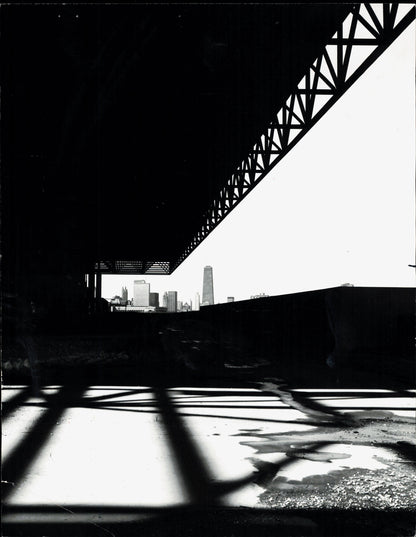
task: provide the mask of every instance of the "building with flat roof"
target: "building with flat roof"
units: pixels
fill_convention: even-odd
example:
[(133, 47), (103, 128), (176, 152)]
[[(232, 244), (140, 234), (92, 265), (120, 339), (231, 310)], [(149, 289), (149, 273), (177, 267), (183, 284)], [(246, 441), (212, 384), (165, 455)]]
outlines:
[(139, 307), (150, 307), (150, 284), (145, 282), (145, 280), (134, 280), (134, 306)]
[(166, 308), (167, 310), (168, 304), (168, 294), (166, 291), (163, 295), (162, 300), (162, 307)]
[(214, 303), (213, 277), (213, 271), (211, 266), (204, 267), (203, 283), (202, 304), (203, 306), (208, 305), (213, 305)]
[(156, 308), (159, 308), (159, 293), (155, 292), (150, 292), (149, 299), (149, 305)]
[(177, 312), (177, 292), (175, 291), (168, 291), (167, 304), (167, 311), (170, 312)]
[(198, 293), (196, 293), (195, 298), (193, 310), (198, 311), (200, 310), (200, 294)]

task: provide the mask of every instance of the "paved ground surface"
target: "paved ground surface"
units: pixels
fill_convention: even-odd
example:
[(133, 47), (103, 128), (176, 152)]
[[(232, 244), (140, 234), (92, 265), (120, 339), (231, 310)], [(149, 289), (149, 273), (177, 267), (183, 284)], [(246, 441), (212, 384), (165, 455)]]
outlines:
[(26, 386), (4, 386), (2, 447), (5, 502), (3, 522), (5, 535), (131, 535), (246, 535), (265, 534), (282, 535), (343, 535), (414, 536), (416, 499), (415, 394), (409, 391), (349, 389), (290, 390), (280, 381), (272, 379), (250, 387), (232, 388), (105, 386), (48, 386), (35, 397)]

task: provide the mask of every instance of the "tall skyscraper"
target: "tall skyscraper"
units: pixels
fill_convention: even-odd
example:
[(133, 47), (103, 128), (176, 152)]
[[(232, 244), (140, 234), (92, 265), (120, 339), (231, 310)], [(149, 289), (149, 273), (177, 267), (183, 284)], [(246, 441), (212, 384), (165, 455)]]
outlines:
[(150, 284), (145, 282), (145, 280), (134, 280), (134, 306), (147, 307), (150, 305)]
[(121, 296), (122, 302), (123, 304), (127, 304), (128, 298), (128, 292), (127, 287), (122, 287)]
[(149, 300), (149, 304), (150, 306), (158, 308), (159, 306), (159, 293), (155, 292), (150, 292)]
[(213, 272), (211, 266), (204, 267), (203, 284), (202, 302), (202, 306), (209, 305), (214, 305), (213, 277)]
[(162, 302), (162, 307), (163, 307), (167, 308), (168, 306), (168, 294), (166, 291), (163, 295)]
[(194, 309), (195, 311), (199, 311), (200, 307), (200, 294), (198, 293), (196, 293), (195, 298)]
[(168, 292), (167, 303), (167, 311), (170, 312), (176, 312), (177, 310), (177, 292), (175, 291), (170, 291)]

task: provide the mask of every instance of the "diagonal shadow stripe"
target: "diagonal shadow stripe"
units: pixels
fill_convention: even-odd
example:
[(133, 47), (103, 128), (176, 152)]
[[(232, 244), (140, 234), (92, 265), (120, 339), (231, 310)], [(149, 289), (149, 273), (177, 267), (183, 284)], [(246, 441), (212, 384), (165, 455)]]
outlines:
[[(211, 476), (210, 469), (207, 465), (185, 424), (181, 415), (177, 411), (169, 396), (167, 390), (159, 387), (155, 391), (164, 425), (168, 433), (168, 437), (177, 462), (178, 466), (194, 505), (221, 505), (221, 497), (260, 479), (272, 479), (281, 468), (293, 465), (296, 461), (290, 458), (258, 468), (256, 471), (237, 479), (218, 482)], [(309, 449), (313, 451), (331, 444), (331, 442), (321, 441), (310, 444)]]
[(155, 394), (163, 424), (168, 434), (168, 438), (183, 480), (193, 504), (201, 505), (206, 504), (217, 504), (217, 499), (211, 486), (212, 478), (209, 469), (197, 446), (194, 442), (181, 416), (177, 411), (168, 394), (167, 390), (161, 387), (156, 387)]
[(135, 395), (152, 392), (152, 388), (145, 388), (141, 389), (135, 389), (123, 390), (98, 396), (93, 396), (84, 398), (85, 400), (92, 401), (106, 401), (109, 399), (120, 398), (118, 397), (126, 396)]
[(29, 466), (40, 451), (47, 440), (51, 430), (55, 427), (56, 423), (63, 414), (67, 408), (72, 406), (74, 402), (81, 399), (88, 386), (64, 386), (58, 393), (50, 397), (49, 401), (49, 405), (45, 412), (35, 423), (29, 433), (25, 436), (8, 457), (3, 464), (2, 480), (7, 482), (3, 492), (3, 501), (6, 501), (13, 491), (13, 486), (16, 487), (19, 483)]
[(26, 387), (26, 388), (19, 390), (19, 392), (13, 396), (8, 400), (2, 404), (2, 420), (4, 420), (19, 407), (25, 403), (28, 400), (32, 393), (30, 387)]
[(266, 382), (256, 383), (260, 389), (266, 393), (275, 394), (284, 404), (305, 414), (308, 416), (320, 419), (331, 419), (338, 423), (347, 426), (351, 426), (356, 425), (356, 421), (351, 417), (338, 411), (349, 407), (340, 407), (334, 408), (326, 405), (319, 401), (303, 396), (289, 388), (278, 379), (269, 378)]

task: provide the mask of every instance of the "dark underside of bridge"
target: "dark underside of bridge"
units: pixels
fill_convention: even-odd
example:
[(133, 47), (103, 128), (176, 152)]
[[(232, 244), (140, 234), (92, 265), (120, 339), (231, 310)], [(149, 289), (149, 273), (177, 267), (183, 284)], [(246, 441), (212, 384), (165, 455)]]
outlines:
[[(195, 247), (195, 235), (206, 226), (208, 213), (231, 177), (313, 63), (319, 72), (319, 57), (337, 32), (338, 61), (323, 80), (342, 94), (355, 25), (364, 24), (381, 53), (414, 17), (414, 10), (400, 23), (396, 7), (383, 7), (378, 19), (372, 7), (357, 4), (235, 5), (162, 5), (27, 5), (2, 7), (2, 267), (3, 305), (6, 333), (9, 321), (15, 333), (24, 332), (30, 325), (69, 324), (97, 310), (86, 286), (85, 274), (100, 270), (115, 273), (123, 266), (115, 262), (131, 260), (123, 269), (129, 273), (172, 272)], [(338, 30), (349, 13), (355, 17), (347, 37)], [(307, 96), (303, 118), (309, 113)], [(284, 136), (280, 134), (280, 146), (284, 145)], [(353, 42), (363, 46), (366, 39)]]
[[(143, 273), (157, 261), (168, 274), (189, 254), (194, 237), (205, 224), (210, 208), (227, 182), (301, 79), (352, 10), (356, 22), (371, 30), (376, 47), (386, 47), (414, 17), (414, 10), (403, 23), (395, 20), (397, 8), (384, 6), (379, 20), (371, 7), (347, 4), (245, 5), (32, 5), (2, 7), (2, 269), (4, 340), (27, 348), (26, 334), (82, 330), (83, 322), (88, 331), (106, 333), (130, 326), (137, 336), (136, 320), (120, 323), (97, 320), (99, 310), (84, 277), (100, 268), (110, 273), (121, 269), (115, 262), (131, 260), (124, 272)], [(382, 304), (392, 312), (392, 303), (403, 305), (394, 311), (389, 347), (391, 351), (405, 331), (408, 336), (400, 351), (409, 354), (412, 294), (380, 292)], [(320, 356), (327, 356), (337, 337), (332, 325), (322, 331), (321, 316), (330, 317), (326, 304), (331, 297), (312, 299), (311, 328), (316, 325), (321, 338)], [(291, 321), (279, 322), (284, 300), (260, 307), (246, 304), (239, 311), (251, 312), (253, 326), (258, 324), (258, 312), (272, 308), (276, 323), (286, 326), (287, 342), (305, 320), (294, 313)], [(341, 57), (347, 58), (350, 42), (338, 32), (338, 71), (332, 70), (336, 86), (345, 77)], [(348, 292), (371, 316), (367, 301), (378, 305), (377, 296)], [(249, 316), (240, 321), (237, 313), (226, 321), (234, 329), (251, 326)], [(203, 318), (216, 330), (221, 315), (206, 313)], [(273, 322), (261, 337), (267, 343)], [(140, 344), (146, 346), (152, 337), (143, 336)], [(157, 323), (146, 322), (151, 334)], [(250, 349), (257, 348), (253, 333)], [(277, 352), (277, 340), (269, 346)], [(381, 322), (379, 334), (386, 332)]]
[(162, 261), (172, 270), (204, 222), (205, 214), (223, 186), (348, 13), (350, 6), (342, 5), (266, 5), (48, 6), (7, 6), (2, 9), (3, 81), (2, 87), (3, 265), (4, 280), (7, 290), (39, 303), (59, 303), (61, 311), (79, 294), (79, 283), (99, 260)]

